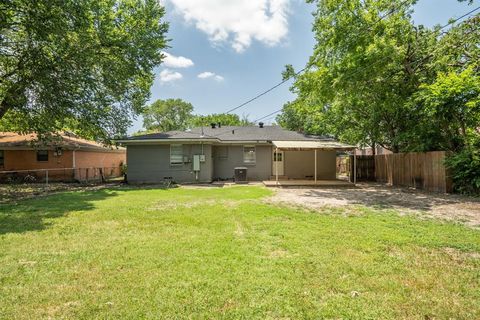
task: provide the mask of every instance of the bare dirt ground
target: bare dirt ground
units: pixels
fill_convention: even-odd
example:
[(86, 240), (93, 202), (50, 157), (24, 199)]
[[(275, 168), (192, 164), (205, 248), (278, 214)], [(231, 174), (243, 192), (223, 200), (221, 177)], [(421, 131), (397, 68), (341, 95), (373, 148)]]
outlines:
[(267, 200), (267, 202), (301, 206), (311, 209), (318, 209), (324, 207), (345, 207), (361, 205), (381, 210), (393, 209), (397, 211), (401, 214), (415, 214), (421, 217), (436, 218), (453, 221), (460, 222), (473, 227), (480, 227), (480, 198), (462, 196), (458, 195), (429, 193), (411, 189), (389, 187), (384, 185), (376, 184), (360, 184), (354, 188), (284, 188), (276, 190), (275, 195)]

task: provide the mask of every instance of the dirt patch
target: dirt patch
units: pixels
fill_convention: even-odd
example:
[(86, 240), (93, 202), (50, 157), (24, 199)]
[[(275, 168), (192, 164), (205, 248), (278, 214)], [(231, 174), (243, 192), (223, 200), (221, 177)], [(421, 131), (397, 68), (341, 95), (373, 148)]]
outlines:
[(355, 188), (350, 188), (346, 189), (338, 188), (287, 188), (277, 189), (275, 195), (265, 200), (270, 203), (300, 206), (311, 209), (317, 209), (325, 207), (342, 207), (347, 209), (352, 206), (361, 205), (381, 210), (393, 209), (397, 211), (401, 214), (416, 214), (422, 217), (437, 218), (465, 223), (470, 226), (480, 227), (480, 198), (467, 197), (458, 195), (429, 193), (416, 190), (390, 187), (378, 184), (360, 184)]

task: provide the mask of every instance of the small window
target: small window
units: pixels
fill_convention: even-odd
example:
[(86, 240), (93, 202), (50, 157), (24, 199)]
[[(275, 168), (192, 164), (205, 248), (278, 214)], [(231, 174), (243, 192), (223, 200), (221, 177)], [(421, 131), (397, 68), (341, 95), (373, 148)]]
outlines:
[(244, 146), (243, 159), (244, 163), (249, 164), (255, 164), (256, 160), (256, 156), (255, 147), (253, 146)]
[(37, 161), (41, 162), (45, 162), (48, 161), (48, 150), (38, 150), (37, 153)]
[(4, 151), (2, 150), (0, 150), (0, 166), (4, 166)]
[(174, 144), (170, 145), (170, 164), (174, 165), (178, 165), (183, 164), (183, 145), (179, 144)]
[(283, 158), (283, 153), (279, 152), (280, 153), (274, 152), (274, 162), (281, 162), (283, 161), (282, 156)]

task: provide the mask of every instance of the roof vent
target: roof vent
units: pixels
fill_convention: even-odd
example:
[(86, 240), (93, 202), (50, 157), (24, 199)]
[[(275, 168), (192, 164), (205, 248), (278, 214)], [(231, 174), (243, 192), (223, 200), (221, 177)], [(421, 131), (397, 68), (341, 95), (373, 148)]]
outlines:
[(259, 128), (264, 128), (264, 123), (263, 122), (259, 122)]
[(235, 134), (235, 130), (232, 130), (232, 134)]
[(212, 123), (210, 124), (212, 129), (215, 129), (216, 127), (216, 123)]

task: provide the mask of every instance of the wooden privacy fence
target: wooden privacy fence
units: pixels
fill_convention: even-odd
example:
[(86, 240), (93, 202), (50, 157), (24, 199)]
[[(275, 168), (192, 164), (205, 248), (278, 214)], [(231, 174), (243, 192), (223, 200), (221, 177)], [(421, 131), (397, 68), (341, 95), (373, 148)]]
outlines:
[[(381, 155), (357, 156), (356, 162), (357, 172), (357, 181), (375, 181), (383, 183), (387, 183), (393, 186), (402, 186), (411, 187), (428, 191), (445, 193), (453, 191), (453, 183), (444, 164), (446, 156), (446, 152), (442, 151), (418, 153), (402, 153)], [(350, 181), (353, 181), (354, 170), (353, 161), (353, 155), (350, 158)]]
[(377, 182), (383, 182), (395, 186), (406, 186), (436, 192), (452, 192), (453, 188), (453, 183), (444, 164), (446, 156), (446, 152), (442, 151), (437, 152), (415, 153), (403, 153), (380, 155), (375, 155), (375, 176)]

